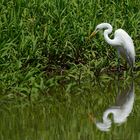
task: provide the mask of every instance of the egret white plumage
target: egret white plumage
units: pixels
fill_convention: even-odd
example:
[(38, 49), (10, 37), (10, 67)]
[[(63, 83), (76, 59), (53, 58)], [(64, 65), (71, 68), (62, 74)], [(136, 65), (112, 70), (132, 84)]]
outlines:
[(125, 59), (132, 69), (133, 69), (135, 62), (135, 48), (133, 42), (133, 41), (126, 31), (125, 31), (122, 29), (117, 29), (114, 34), (114, 39), (110, 39), (108, 35), (112, 33), (112, 26), (108, 23), (102, 23), (98, 25), (97, 25), (94, 32), (92, 32), (92, 33), (89, 38), (90, 38), (95, 35), (98, 31), (103, 30), (104, 30), (104, 38), (108, 44), (112, 46), (116, 49), (117, 49), (118, 53), (118, 57), (119, 59), (121, 55)]
[(95, 119), (94, 120), (95, 123), (98, 129), (100, 129), (102, 131), (109, 131), (112, 123), (111, 119), (109, 117), (110, 114), (114, 115), (113, 116), (114, 123), (121, 124), (125, 122), (132, 111), (135, 97), (134, 90), (134, 84), (132, 83), (129, 88), (125, 91), (121, 93), (117, 96), (116, 104), (113, 106), (105, 110), (102, 117), (103, 118), (103, 122), (100, 122)]

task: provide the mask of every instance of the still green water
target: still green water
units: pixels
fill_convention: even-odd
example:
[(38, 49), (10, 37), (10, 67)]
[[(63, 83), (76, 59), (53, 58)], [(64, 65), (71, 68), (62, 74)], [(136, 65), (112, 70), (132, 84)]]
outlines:
[(46, 95), (36, 102), (29, 101), (24, 102), (17, 101), (10, 99), (1, 99), (0, 102), (1, 106), (0, 111), (0, 140), (140, 140), (140, 99), (139, 92), (140, 94), (139, 82), (135, 82), (131, 81), (127, 82), (123, 81), (112, 81), (106, 82), (100, 82), (96, 83), (88, 88), (82, 89), (78, 92), (73, 94), (68, 94), (58, 90), (56, 96), (53, 95), (56, 93)]

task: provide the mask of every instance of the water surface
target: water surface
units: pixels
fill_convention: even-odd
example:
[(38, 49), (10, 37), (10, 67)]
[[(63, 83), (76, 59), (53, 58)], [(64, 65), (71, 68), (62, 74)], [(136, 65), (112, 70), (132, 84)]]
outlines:
[[(116, 140), (136, 140), (140, 139), (140, 128), (139, 126), (140, 122), (140, 118), (139, 114), (140, 112), (139, 81), (132, 81), (126, 82), (122, 80), (120, 81), (112, 81), (110, 82), (103, 82), (101, 81), (87, 88), (79, 90), (79, 92), (72, 94), (68, 94), (63, 91), (58, 91), (52, 95), (48, 95), (44, 96), (37, 102), (27, 101), (23, 102), (23, 101), (9, 99), (9, 100), (1, 98), (0, 102), (1, 106), (0, 111), (0, 139), (3, 140), (49, 140), (47, 139), (54, 140), (52, 139), (59, 140), (98, 140)], [(52, 96), (55, 94), (57, 96)]]

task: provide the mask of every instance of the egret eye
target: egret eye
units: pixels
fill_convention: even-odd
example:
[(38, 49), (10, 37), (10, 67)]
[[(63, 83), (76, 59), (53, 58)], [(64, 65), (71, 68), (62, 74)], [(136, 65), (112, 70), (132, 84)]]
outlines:
[(95, 31), (98, 32), (100, 30), (99, 27), (96, 27)]

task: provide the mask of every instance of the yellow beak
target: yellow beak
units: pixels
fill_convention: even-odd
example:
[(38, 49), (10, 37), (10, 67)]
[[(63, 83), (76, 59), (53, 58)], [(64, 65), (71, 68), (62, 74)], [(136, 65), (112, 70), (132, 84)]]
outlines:
[(97, 32), (95, 31), (94, 30), (88, 38), (87, 37), (87, 41), (88, 41), (93, 37), (95, 36)]
[(93, 115), (94, 114), (89, 113), (88, 116), (90, 121), (93, 123), (97, 120), (96, 119)]
[(96, 34), (96, 31), (93, 31), (89, 37), (89, 40), (92, 36), (93, 38)]

